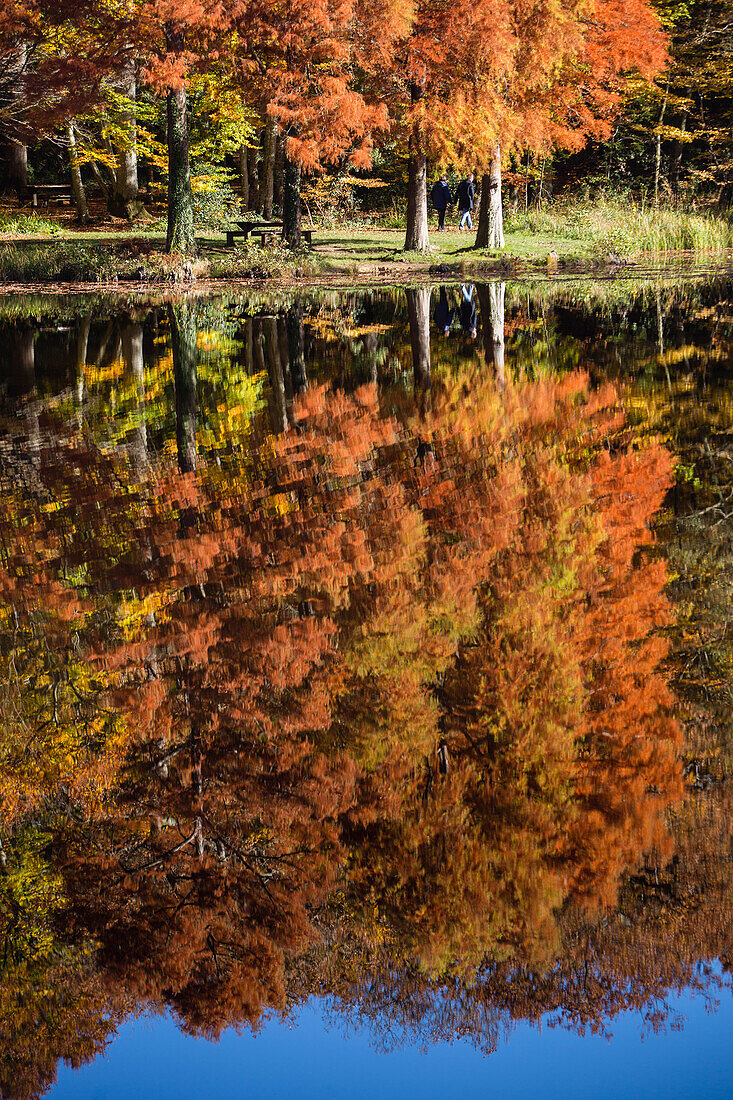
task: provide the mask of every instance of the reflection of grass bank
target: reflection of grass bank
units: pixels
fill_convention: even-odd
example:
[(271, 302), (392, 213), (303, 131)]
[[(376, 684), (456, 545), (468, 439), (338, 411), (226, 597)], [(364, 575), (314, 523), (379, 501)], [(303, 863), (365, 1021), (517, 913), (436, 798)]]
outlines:
[(733, 228), (728, 218), (671, 210), (655, 210), (602, 201), (593, 204), (551, 205), (542, 210), (507, 214), (505, 250), (474, 250), (474, 233), (460, 233), (453, 225), (440, 234), (432, 227), (428, 254), (403, 253), (403, 230), (369, 226), (314, 230), (313, 250), (294, 255), (276, 243), (263, 248), (251, 243), (227, 250), (223, 234), (199, 237), (200, 258), (184, 270), (163, 253), (164, 240), (158, 227), (142, 225), (135, 230), (101, 222), (98, 228), (77, 230), (68, 222), (19, 214), (0, 221), (0, 232), (6, 239), (0, 254), (0, 283), (92, 283), (108, 285), (126, 281), (153, 283), (197, 279), (245, 279), (289, 281), (328, 277), (389, 275), (397, 280), (439, 267), (439, 274), (519, 274), (527, 270), (546, 270), (549, 256), (551, 267), (588, 273), (612, 256), (642, 259), (645, 252), (661, 253), (684, 250), (711, 255), (733, 247)]

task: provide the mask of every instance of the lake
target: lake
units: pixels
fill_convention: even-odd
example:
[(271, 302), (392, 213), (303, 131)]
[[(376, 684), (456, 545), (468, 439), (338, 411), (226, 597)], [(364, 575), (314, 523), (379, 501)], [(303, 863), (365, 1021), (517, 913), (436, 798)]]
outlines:
[(214, 297), (0, 297), (0, 1088), (7, 1098), (448, 1095), (565, 1096), (730, 1096), (733, 815), (731, 809), (733, 622), (733, 283), (725, 276), (676, 278), (656, 277), (290, 291), (227, 290)]

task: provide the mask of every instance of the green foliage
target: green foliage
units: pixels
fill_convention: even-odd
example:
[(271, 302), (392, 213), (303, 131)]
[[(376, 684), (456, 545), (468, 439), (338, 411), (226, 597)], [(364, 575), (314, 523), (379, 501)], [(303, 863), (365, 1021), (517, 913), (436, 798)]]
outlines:
[(57, 237), (61, 235), (62, 230), (59, 224), (47, 218), (41, 217), (36, 214), (28, 214), (19, 213), (0, 219), (0, 234), (29, 235), (36, 234)]
[(91, 246), (76, 242), (66, 242), (58, 244), (24, 247), (13, 244), (6, 246), (0, 253), (0, 280), (12, 280), (30, 283), (59, 281), (100, 282), (113, 277), (115, 270), (114, 256), (102, 246)]
[(194, 198), (194, 219), (197, 227), (217, 231), (233, 227), (237, 218), (241, 216), (239, 199), (231, 188), (232, 176), (227, 169), (218, 164), (198, 161), (192, 165), (192, 186)]
[(226, 254), (219, 253), (211, 258), (209, 272), (211, 277), (222, 279), (250, 278), (257, 279), (286, 278), (306, 278), (316, 276), (321, 270), (321, 259), (311, 251), (292, 252), (278, 243), (260, 247), (253, 241), (241, 242), (234, 250)]
[(0, 873), (0, 937), (2, 941), (5, 964), (40, 960), (49, 956), (53, 946), (53, 937), (50, 920), (51, 915), (63, 901), (61, 877), (50, 869), (45, 853), (50, 836), (30, 827), (20, 831), (11, 842), (6, 841), (5, 855), (7, 863), (4, 873)]

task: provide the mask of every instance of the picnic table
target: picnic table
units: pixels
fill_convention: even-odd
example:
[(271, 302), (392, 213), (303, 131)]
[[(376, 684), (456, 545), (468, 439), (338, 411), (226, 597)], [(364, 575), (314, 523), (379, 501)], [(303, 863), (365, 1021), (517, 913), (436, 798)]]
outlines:
[[(266, 239), (282, 232), (284, 222), (273, 220), (269, 221), (255, 220), (241, 220), (236, 222), (238, 229), (228, 230), (226, 234), (227, 246), (232, 247), (235, 242), (235, 238), (241, 236), (246, 242), (250, 235), (260, 238), (260, 242), (263, 246)], [(303, 238), (310, 247), (312, 243), (312, 229), (302, 229), (301, 233)]]
[(25, 197), (29, 199), (33, 208), (37, 208), (39, 203), (39, 199), (44, 200), (46, 204), (50, 201), (56, 200), (65, 201), (70, 204), (72, 203), (72, 193), (70, 185), (66, 184), (36, 184), (34, 183), (25, 185), (24, 192)]

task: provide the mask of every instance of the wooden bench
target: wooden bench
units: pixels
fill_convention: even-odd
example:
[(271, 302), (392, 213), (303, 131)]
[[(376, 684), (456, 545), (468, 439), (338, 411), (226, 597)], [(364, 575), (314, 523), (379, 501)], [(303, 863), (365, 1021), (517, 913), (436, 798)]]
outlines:
[[(246, 242), (250, 236), (259, 237), (261, 245), (264, 246), (266, 239), (282, 233), (283, 225), (282, 221), (241, 220), (236, 223), (239, 228), (232, 230), (228, 230), (226, 234), (227, 246), (233, 246), (237, 237), (243, 237)], [(312, 247), (312, 229), (302, 229), (301, 234), (308, 246)]]
[(49, 201), (57, 200), (67, 202), (70, 206), (72, 203), (72, 191), (69, 185), (62, 184), (58, 185), (42, 184), (27, 184), (24, 189), (24, 195), (26, 199), (29, 199), (33, 208), (38, 208), (40, 198), (46, 206)]

